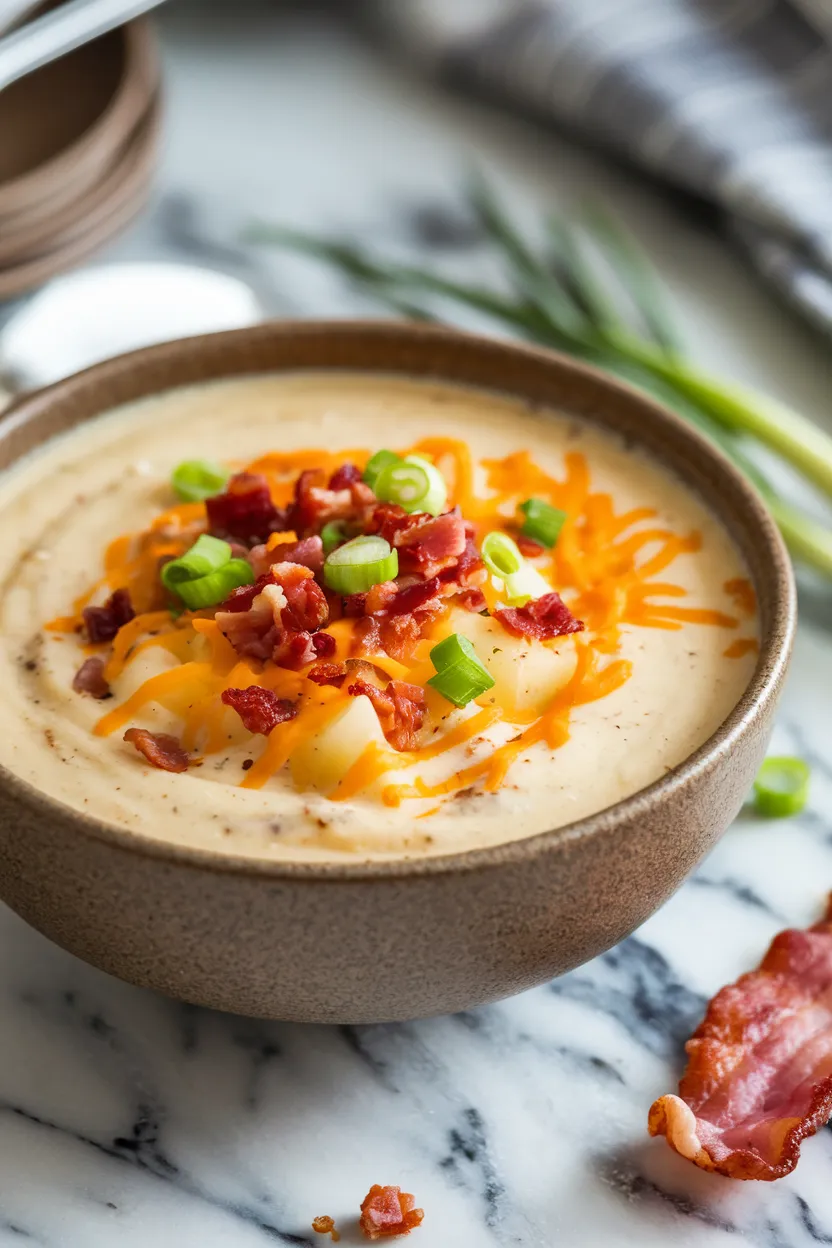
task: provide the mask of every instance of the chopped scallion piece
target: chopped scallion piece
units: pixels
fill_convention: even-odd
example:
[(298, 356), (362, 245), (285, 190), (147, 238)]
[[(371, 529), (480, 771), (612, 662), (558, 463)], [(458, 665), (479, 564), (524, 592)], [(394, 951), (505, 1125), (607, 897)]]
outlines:
[(760, 814), (769, 817), (786, 817), (799, 813), (805, 806), (808, 796), (810, 768), (801, 758), (780, 756), (767, 758), (762, 764), (754, 783), (755, 807)]
[(368, 591), (372, 586), (395, 578), (398, 572), (398, 554), (383, 537), (367, 535), (355, 538), (339, 546), (330, 553), (324, 562), (324, 579), (327, 586), (338, 594), (350, 594)]
[(525, 562), (515, 542), (505, 534), (492, 530), (483, 540), (481, 547), (482, 558), (491, 574), (502, 579), (519, 572)]
[(324, 525), (320, 534), (322, 541), (324, 554), (327, 555), (339, 545), (347, 540), (343, 522), (339, 521), (331, 521)]
[(201, 534), (195, 543), (184, 555), (165, 564), (161, 571), (161, 579), (166, 588), (178, 594), (181, 583), (189, 582), (213, 573), (230, 561), (232, 552), (229, 543), (206, 534)]
[(535, 567), (525, 564), (520, 570), (504, 578), (503, 587), (503, 597), (508, 605), (514, 607), (522, 606), (532, 599), (537, 599), (552, 592), (552, 587)]
[(363, 480), (371, 489), (375, 490), (376, 481), (382, 470), (389, 465), (400, 462), (400, 456), (390, 450), (382, 449), (375, 453), (368, 462), (363, 473)]
[(175, 591), (189, 610), (195, 610), (216, 605), (223, 602), (235, 588), (253, 583), (255, 579), (253, 571), (247, 560), (238, 558), (230, 560), (214, 572), (196, 579), (180, 583), (175, 586)]
[(430, 492), (431, 484), (428, 474), (421, 465), (400, 461), (386, 465), (377, 476), (374, 490), (379, 499), (397, 504), (402, 507), (409, 513), (424, 510), (424, 503)]
[(175, 492), (181, 500), (189, 502), (201, 501), (222, 492), (231, 474), (226, 468), (215, 462), (207, 460), (193, 460), (180, 463), (174, 470), (171, 477), (171, 483)]
[(421, 501), (419, 509), (435, 516), (443, 512), (446, 508), (448, 495), (447, 484), (442, 474), (434, 464), (422, 457), (413, 455), (405, 458), (404, 463), (421, 467), (427, 475), (429, 483), (429, 489), (427, 494)]
[(437, 674), (426, 682), (449, 701), (458, 707), (462, 707), (494, 686), (495, 682), (477, 655), (473, 645), (466, 637), (456, 633), (446, 638), (431, 650), (430, 657)]
[(530, 498), (521, 504), (519, 509), (524, 515), (525, 519), (521, 529), (523, 535), (550, 549), (556, 544), (568, 514), (537, 498)]

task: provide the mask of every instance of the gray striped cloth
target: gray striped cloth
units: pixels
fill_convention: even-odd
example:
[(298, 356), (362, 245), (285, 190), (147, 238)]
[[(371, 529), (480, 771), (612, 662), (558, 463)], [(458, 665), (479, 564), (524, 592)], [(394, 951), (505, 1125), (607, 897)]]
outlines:
[(767, 280), (817, 325), (832, 333), (832, 44), (832, 0), (369, 0), (374, 19), (389, 37), (441, 78), (500, 100), (608, 148), (652, 174), (707, 199), (723, 211), (728, 228)]

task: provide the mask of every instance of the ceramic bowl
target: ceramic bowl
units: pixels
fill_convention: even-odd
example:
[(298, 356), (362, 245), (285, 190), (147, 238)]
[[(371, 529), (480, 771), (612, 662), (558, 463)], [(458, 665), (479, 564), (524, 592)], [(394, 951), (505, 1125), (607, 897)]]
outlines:
[(506, 845), (418, 861), (290, 865), (167, 845), (95, 820), (48, 798), (6, 771), (0, 775), (0, 894), (24, 919), (71, 952), (116, 976), (188, 1001), (246, 1014), (325, 1023), (355, 1023), (402, 1019), (462, 1009), (520, 991), (567, 971), (615, 944), (656, 911), (719, 838), (742, 805), (766, 748), (795, 628), (795, 593), (788, 559), (776, 528), (755, 492), (700, 435), (648, 399), (594, 371), (551, 353), (478, 338), (440, 328), (378, 323), (308, 323), (273, 324), (166, 344), (114, 359), (22, 400), (0, 424), (0, 469), (55, 435), (117, 405), (182, 384), (270, 370), (347, 368), (435, 378), (497, 390), (612, 428), (678, 473), (721, 520), (745, 555), (758, 596), (762, 637), (759, 661), (745, 696), (717, 732), (673, 772), (635, 795), (588, 819)]

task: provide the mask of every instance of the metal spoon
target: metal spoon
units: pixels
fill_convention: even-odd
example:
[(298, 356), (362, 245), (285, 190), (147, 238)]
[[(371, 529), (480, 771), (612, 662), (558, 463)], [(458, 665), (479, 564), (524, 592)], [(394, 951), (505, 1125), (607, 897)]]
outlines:
[[(68, 2), (25, 25), (0, 40), (0, 89), (91, 40), (158, 6), (164, 0), (70, 0)], [(22, 0), (17, 9), (23, 12)]]

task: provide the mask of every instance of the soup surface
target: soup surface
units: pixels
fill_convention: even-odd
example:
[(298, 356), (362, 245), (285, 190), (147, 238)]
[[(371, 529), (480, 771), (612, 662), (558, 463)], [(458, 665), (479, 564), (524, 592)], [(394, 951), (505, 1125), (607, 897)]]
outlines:
[[(305, 861), (451, 853), (528, 836), (596, 812), (658, 779), (700, 746), (728, 715), (750, 680), (758, 646), (754, 596), (735, 546), (700, 501), (656, 464), (595, 427), (502, 396), (395, 377), (327, 372), (258, 376), (175, 391), (123, 408), (55, 441), (7, 475), (0, 492), (2, 603), (0, 761), (29, 783), (71, 806), (149, 837), (241, 855)], [(213, 609), (190, 612), (159, 594), (159, 568), (188, 548), (206, 524), (204, 503), (178, 504), (169, 482), (175, 465), (201, 456), (266, 477), (276, 505), (289, 504), (300, 471), (321, 468), (328, 477), (347, 461), (361, 470), (381, 447), (434, 462), (464, 520), (472, 571), (440, 602), (417, 612), (416, 640), (374, 652), (366, 602), (360, 622), (330, 591), (322, 630), (335, 638), (310, 657), (339, 668), (329, 684), (309, 680), (310, 663), (260, 661), (239, 642), (240, 628)], [(483, 536), (497, 530), (518, 540), (529, 565), (563, 598), (564, 634), (535, 638), (527, 603), (503, 616), (506, 589), (476, 557)], [(494, 684), (460, 708), (427, 682), (437, 671), (429, 652), (451, 633), (468, 639)], [(112, 639), (92, 641), (82, 612), (127, 585), (136, 614)], [(221, 695), (230, 687), (264, 686), (289, 717), (265, 734)], [(550, 549), (520, 539), (518, 505), (533, 497), (566, 514), (563, 529)], [(181, 773), (157, 768), (123, 736), (131, 727), (174, 736), (187, 758)], [(387, 682), (416, 689), (421, 710), (408, 730), (381, 697)], [(72, 688), (81, 665), (92, 656), (107, 679), (97, 696)], [(421, 584), (416, 574), (399, 579), (399, 590)], [(389, 604), (376, 617), (388, 634)]]

